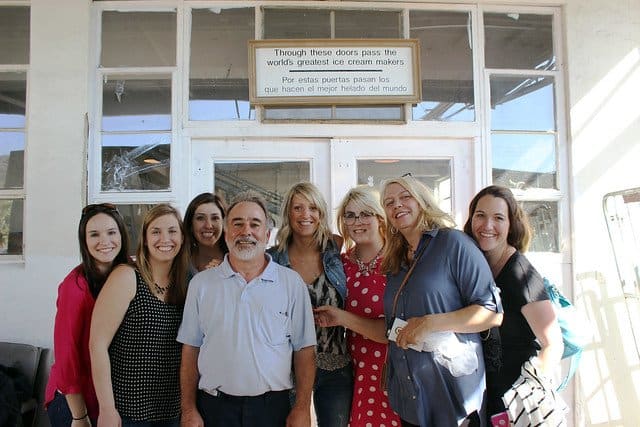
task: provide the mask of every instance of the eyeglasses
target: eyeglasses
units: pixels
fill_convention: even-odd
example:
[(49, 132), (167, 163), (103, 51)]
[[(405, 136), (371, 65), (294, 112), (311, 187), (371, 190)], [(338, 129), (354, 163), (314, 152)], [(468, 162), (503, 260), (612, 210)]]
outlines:
[(371, 212), (364, 211), (359, 214), (361, 215), (356, 215), (352, 212), (346, 213), (343, 217), (345, 225), (350, 226), (355, 224), (358, 219), (360, 220), (361, 224), (366, 224), (364, 225), (370, 224), (375, 214)]
[(82, 209), (82, 216), (97, 212), (118, 212), (116, 205), (109, 203), (101, 203), (99, 204), (90, 204), (86, 206)]

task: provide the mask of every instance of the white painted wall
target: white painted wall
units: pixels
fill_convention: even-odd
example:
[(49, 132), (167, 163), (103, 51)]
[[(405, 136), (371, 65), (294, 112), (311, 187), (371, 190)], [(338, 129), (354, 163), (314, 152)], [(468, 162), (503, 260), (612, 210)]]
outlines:
[(90, 2), (86, 0), (33, 0), (31, 4), (31, 60), (28, 84), (28, 132), (25, 185), (26, 192), (24, 232), (25, 263), (0, 264), (0, 340), (24, 342), (51, 348), (57, 286), (71, 268), (78, 263), (77, 226), (85, 192), (84, 166), (85, 162), (85, 114), (87, 110), (88, 90), (87, 78), (89, 43), (89, 16)]
[(634, 347), (623, 297), (617, 275), (602, 209), (602, 198), (608, 192), (640, 186), (640, 110), (637, 103), (640, 96), (640, 5), (638, 1), (575, 0), (568, 2), (565, 15), (567, 32), (566, 36), (571, 144), (573, 170), (574, 292), (577, 302), (589, 316), (595, 340), (584, 356), (577, 391), (577, 425), (640, 426), (640, 364)]

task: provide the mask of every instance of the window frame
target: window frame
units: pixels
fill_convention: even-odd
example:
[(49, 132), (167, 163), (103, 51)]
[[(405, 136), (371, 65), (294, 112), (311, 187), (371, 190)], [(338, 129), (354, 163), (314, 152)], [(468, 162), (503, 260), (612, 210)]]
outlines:
[[(481, 45), (481, 56), (476, 59), (482, 64), (483, 74), (483, 98), (484, 123), (482, 134), (483, 152), (486, 156), (482, 170), (485, 182), (491, 183), (493, 170), (491, 137), (493, 133), (506, 132), (502, 130), (494, 132), (491, 127), (490, 79), (495, 76), (514, 77), (541, 76), (554, 78), (554, 92), (556, 152), (556, 178), (557, 188), (543, 189), (538, 188), (526, 190), (511, 189), (519, 202), (551, 202), (558, 203), (558, 252), (531, 252), (535, 257), (549, 259), (555, 263), (570, 264), (571, 258), (568, 249), (571, 243), (569, 170), (565, 99), (564, 64), (564, 53), (561, 41), (562, 27), (560, 8), (539, 6), (497, 5), (479, 7), (478, 15), (479, 23), (479, 41)], [(547, 15), (552, 16), (552, 41), (556, 64), (556, 70), (510, 69), (486, 68), (484, 64), (485, 43), (484, 24), (484, 13), (513, 13)], [(519, 130), (515, 132), (527, 132), (527, 130)], [(531, 131), (531, 133), (542, 133), (539, 131)]]
[[(30, 76), (30, 52), (27, 64), (0, 64), (0, 73), (12, 72), (25, 74), (26, 90), (25, 123), (23, 128), (6, 128), (0, 129), (0, 132), (24, 132), (24, 148), (23, 171), (23, 183), (21, 188), (0, 189), (0, 200), (22, 200), (23, 205), (22, 222), (22, 249), (20, 254), (0, 254), (0, 264), (9, 263), (24, 262), (26, 250), (26, 216), (28, 200), (27, 199), (27, 178), (28, 150), (30, 110), (29, 108), (30, 90), (29, 80)], [(7, 7), (26, 7), (29, 11), (29, 19), (31, 19), (31, 1), (10, 1), (0, 3), (0, 8)]]
[[(182, 64), (183, 35), (182, 12), (184, 8), (175, 1), (173, 6), (168, 6), (166, 2), (140, 2), (134, 1), (127, 4), (112, 2), (101, 2), (93, 9), (91, 18), (94, 30), (92, 34), (92, 51), (90, 72), (93, 76), (91, 89), (92, 109), (90, 114), (87, 162), (87, 199), (90, 203), (141, 204), (175, 203), (185, 180), (182, 173), (178, 170), (183, 158), (181, 134), (178, 127), (181, 114), (180, 97), (183, 93), (180, 88), (179, 70)], [(171, 86), (171, 122), (170, 165), (169, 188), (162, 190), (144, 190), (106, 191), (102, 190), (102, 126), (103, 84), (105, 75), (112, 77), (118, 75), (170, 76)], [(150, 66), (100, 67), (102, 31), (102, 12), (171, 12), (176, 14), (176, 57), (174, 66)], [(143, 130), (133, 133), (145, 133)]]

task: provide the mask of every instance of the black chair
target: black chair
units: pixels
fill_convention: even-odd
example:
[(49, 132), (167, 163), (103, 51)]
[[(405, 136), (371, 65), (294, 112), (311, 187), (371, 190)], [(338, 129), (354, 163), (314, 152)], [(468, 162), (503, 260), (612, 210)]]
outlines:
[(24, 376), (28, 382), (29, 390), (28, 396), (20, 403), (21, 406), (22, 426), (27, 427), (32, 427), (37, 425), (37, 417), (39, 410), (39, 403), (36, 396), (35, 383), (41, 356), (42, 348), (27, 344), (4, 342), (0, 342), (0, 365), (10, 368), (15, 368)]

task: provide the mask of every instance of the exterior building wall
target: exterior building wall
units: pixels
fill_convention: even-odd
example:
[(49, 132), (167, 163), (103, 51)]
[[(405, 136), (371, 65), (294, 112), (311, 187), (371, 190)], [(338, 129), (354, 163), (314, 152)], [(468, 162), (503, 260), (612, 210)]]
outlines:
[[(640, 110), (636, 105), (640, 90), (640, 3), (636, 1), (589, 0), (568, 2), (565, 10), (568, 83), (568, 97), (572, 190), (574, 298), (588, 316), (593, 333), (593, 342), (583, 356), (576, 395), (577, 425), (600, 425), (623, 426), (640, 425), (640, 412), (637, 407), (640, 397), (640, 363), (630, 327), (627, 308), (616, 269), (602, 206), (603, 196), (610, 192), (640, 186)], [(632, 299), (630, 305), (639, 303)]]
[(25, 188), (26, 194), (24, 228), (25, 262), (0, 264), (0, 340), (23, 342), (51, 348), (57, 286), (71, 268), (79, 262), (77, 238), (77, 225), (86, 192), (86, 128), (85, 118), (88, 102), (88, 64), (90, 25), (90, 2), (85, 0), (33, 0), (31, 4), (31, 60), (28, 79), (28, 132), (25, 159)]
[[(567, 112), (569, 120), (570, 169), (573, 264), (566, 267), (573, 279), (573, 296), (576, 304), (588, 317), (593, 333), (593, 342), (585, 353), (575, 385), (574, 426), (640, 426), (640, 364), (629, 325), (625, 303), (617, 275), (602, 209), (602, 198), (606, 193), (632, 187), (640, 187), (640, 111), (634, 102), (640, 94), (640, 2), (633, 0), (568, 0), (558, 3), (564, 7)], [(90, 80), (93, 72), (89, 59), (92, 47), (91, 1), (85, 0), (31, 0), (31, 57), (28, 92), (28, 131), (25, 186), (26, 195), (24, 228), (25, 262), (0, 263), (0, 340), (25, 342), (51, 348), (57, 284), (79, 260), (76, 231), (81, 208), (86, 201), (87, 115), (91, 102)], [(528, 4), (532, 2), (506, 1), (510, 5)], [(382, 129), (382, 133), (394, 133), (389, 129)]]

